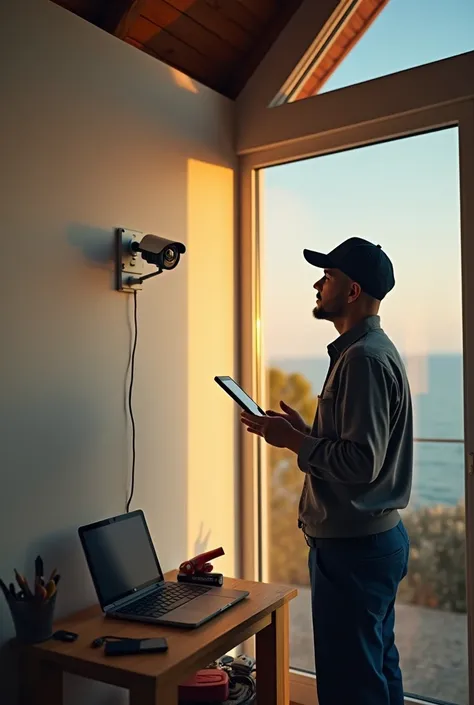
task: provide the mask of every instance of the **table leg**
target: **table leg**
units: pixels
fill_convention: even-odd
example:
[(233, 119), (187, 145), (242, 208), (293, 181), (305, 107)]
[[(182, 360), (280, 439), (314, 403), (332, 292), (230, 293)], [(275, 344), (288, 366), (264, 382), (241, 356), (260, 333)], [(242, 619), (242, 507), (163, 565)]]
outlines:
[(273, 612), (271, 624), (256, 634), (257, 698), (258, 705), (289, 705), (289, 604), (285, 604)]
[(129, 705), (178, 705), (178, 684), (156, 682), (150, 679), (139, 683), (130, 689), (130, 696)]
[(25, 654), (20, 661), (19, 686), (19, 701), (20, 705), (63, 705), (63, 673), (61, 668), (53, 663), (40, 660), (29, 656)]

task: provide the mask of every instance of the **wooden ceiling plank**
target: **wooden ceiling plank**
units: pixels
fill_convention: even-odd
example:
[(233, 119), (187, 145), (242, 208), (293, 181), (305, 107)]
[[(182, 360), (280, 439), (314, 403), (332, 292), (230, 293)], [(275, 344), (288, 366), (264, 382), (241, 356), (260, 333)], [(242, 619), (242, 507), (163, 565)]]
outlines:
[(361, 18), (364, 23), (364, 25), (367, 21), (373, 15), (374, 11), (375, 10), (371, 7), (370, 7), (365, 3), (360, 6), (360, 7), (357, 14)]
[(154, 24), (145, 18), (139, 17), (130, 29), (126, 39), (131, 39), (145, 46), (147, 46), (160, 31)]
[(151, 50), (159, 59), (204, 84), (219, 90), (225, 68), (220, 64), (207, 58), (198, 51), (172, 35), (165, 29), (160, 29), (144, 17), (140, 17), (133, 25), (127, 38), (140, 43)]
[(345, 46), (349, 42), (353, 40), (354, 38), (359, 36), (359, 32), (356, 31), (355, 28), (350, 25), (347, 25), (344, 29), (341, 36), (342, 40), (342, 44)]
[(238, 62), (242, 56), (241, 52), (226, 42), (218, 35), (202, 26), (193, 19), (177, 10), (170, 4), (164, 0), (154, 0), (143, 7), (140, 14), (175, 37), (181, 40), (201, 53), (217, 61), (221, 61), (227, 64)]
[(205, 7), (237, 26), (243, 31), (255, 34), (259, 34), (265, 26), (265, 21), (259, 16), (253, 13), (243, 4), (238, 0), (166, 0), (177, 9), (191, 15), (191, 13)]
[[(231, 17), (225, 14), (225, 10), (232, 2), (224, 4), (224, 7), (214, 6), (206, 0), (167, 0), (171, 5), (214, 33), (219, 34), (223, 39), (236, 48), (244, 51), (248, 50), (254, 38), (249, 30), (244, 28)], [(147, 0), (147, 4), (152, 3), (154, 0)]]
[(339, 52), (328, 53), (324, 60), (318, 66), (318, 75), (325, 74), (328, 69), (333, 66), (334, 63), (337, 59), (339, 55)]
[(128, 35), (130, 28), (139, 17), (144, 0), (128, 0), (130, 6), (127, 12), (124, 13), (120, 21), (113, 31), (114, 35), (124, 40)]
[(255, 34), (259, 34), (264, 26), (264, 21), (258, 16), (249, 11), (245, 5), (241, 4), (240, 0), (204, 0), (210, 7), (221, 13), (230, 20), (238, 25), (245, 31)]
[(255, 16), (266, 23), (273, 18), (275, 14), (279, 11), (279, 7), (275, 0), (238, 0), (239, 3)]
[(356, 30), (357, 31), (361, 31), (363, 28), (365, 23), (365, 19), (359, 14), (357, 13), (351, 18), (350, 22), (350, 26)]

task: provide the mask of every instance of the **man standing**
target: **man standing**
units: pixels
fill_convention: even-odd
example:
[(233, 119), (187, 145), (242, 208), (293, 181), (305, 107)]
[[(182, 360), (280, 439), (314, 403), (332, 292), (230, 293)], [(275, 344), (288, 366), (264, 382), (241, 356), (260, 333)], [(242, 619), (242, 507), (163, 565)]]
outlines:
[(392, 262), (380, 247), (360, 238), (350, 238), (328, 254), (304, 250), (304, 257), (312, 265), (324, 270), (324, 276), (313, 286), (318, 291), (314, 317), (331, 321), (340, 336), (328, 346), (330, 366), (318, 403), (315, 421), (311, 430), (296, 411), (281, 403), (283, 413), (269, 411), (264, 418), (242, 413), (242, 419), (249, 431), (263, 437), (270, 445), (291, 449), (297, 456), (304, 482), (299, 508), (299, 524), (308, 542), (317, 684), (320, 705), (404, 705), (403, 689), (398, 652), (394, 641), (395, 600), (399, 584), (406, 574), (409, 551), (409, 540), (398, 511), (407, 506), (411, 492), (413, 440), (411, 395), (404, 366), (396, 348), (381, 328), (378, 314), (380, 303), (395, 284)]

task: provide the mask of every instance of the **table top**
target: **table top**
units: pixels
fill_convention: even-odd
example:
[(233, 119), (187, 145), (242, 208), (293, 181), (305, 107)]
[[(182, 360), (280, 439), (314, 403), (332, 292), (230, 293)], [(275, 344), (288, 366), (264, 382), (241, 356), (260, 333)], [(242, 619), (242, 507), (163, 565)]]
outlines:
[[(193, 630), (140, 623), (104, 617), (99, 605), (89, 607), (55, 623), (54, 630), (63, 629), (78, 633), (79, 637), (73, 644), (52, 640), (29, 647), (31, 655), (57, 663), (66, 671), (130, 688), (130, 681), (134, 679), (170, 677), (174, 675), (183, 678), (204, 667), (266, 626), (270, 624), (272, 612), (297, 596), (297, 589), (289, 586), (225, 578), (223, 587), (249, 591), (249, 597), (200, 627)], [(91, 642), (102, 635), (110, 635), (134, 638), (166, 637), (168, 641), (168, 652), (111, 657), (104, 656), (103, 648), (91, 648)], [(165, 575), (166, 580), (176, 581), (176, 570)]]

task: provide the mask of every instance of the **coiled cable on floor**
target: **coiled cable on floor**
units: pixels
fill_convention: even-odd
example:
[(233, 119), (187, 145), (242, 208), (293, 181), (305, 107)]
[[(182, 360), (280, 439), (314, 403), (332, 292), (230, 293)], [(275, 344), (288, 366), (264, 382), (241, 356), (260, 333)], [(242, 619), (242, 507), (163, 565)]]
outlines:
[(221, 705), (250, 705), (255, 702), (256, 696), (256, 686), (254, 678), (249, 675), (239, 673), (235, 673), (232, 669), (229, 669), (229, 699)]

